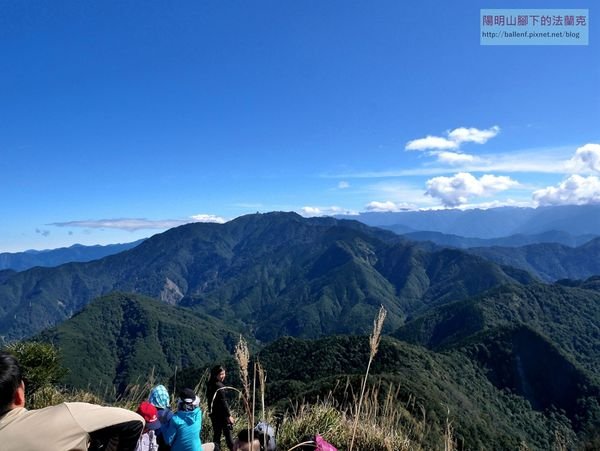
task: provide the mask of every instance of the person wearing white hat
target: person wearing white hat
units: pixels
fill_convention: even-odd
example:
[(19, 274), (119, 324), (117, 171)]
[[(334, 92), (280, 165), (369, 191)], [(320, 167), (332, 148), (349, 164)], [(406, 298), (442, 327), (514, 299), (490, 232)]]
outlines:
[(189, 388), (184, 388), (180, 393), (178, 404), (178, 410), (173, 416), (164, 434), (165, 441), (170, 445), (172, 451), (202, 451), (200, 434), (202, 423), (202, 412), (199, 407), (200, 400), (193, 390)]

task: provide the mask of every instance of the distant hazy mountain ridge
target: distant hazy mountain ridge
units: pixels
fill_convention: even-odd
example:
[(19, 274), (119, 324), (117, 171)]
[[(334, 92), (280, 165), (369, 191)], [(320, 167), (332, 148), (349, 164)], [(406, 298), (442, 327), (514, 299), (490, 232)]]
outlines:
[(545, 281), (555, 281), (561, 279), (585, 279), (595, 275), (600, 275), (600, 238), (596, 238), (575, 248), (553, 243), (533, 244), (520, 247), (496, 247), (472, 248), (468, 251), (502, 265), (506, 265), (525, 270)]
[(472, 238), (438, 232), (429, 232), (425, 231), (404, 233), (398, 230), (397, 226), (383, 226), (383, 228), (393, 231), (402, 235), (408, 239), (418, 241), (429, 241), (444, 246), (455, 247), (464, 249), (468, 248), (500, 246), (505, 247), (518, 247), (532, 244), (547, 243), (556, 243), (571, 247), (576, 247), (586, 243), (596, 238), (598, 234), (577, 235), (575, 236), (566, 232), (556, 231), (548, 231), (543, 233), (531, 235), (518, 234), (497, 238)]
[(567, 232), (572, 235), (598, 235), (600, 228), (600, 204), (574, 206), (576, 205), (532, 208), (503, 207), (499, 208), (462, 210), (455, 209), (377, 213), (373, 212), (363, 213), (357, 216), (338, 216), (342, 218), (351, 218), (372, 226), (395, 226), (400, 233), (415, 231), (428, 231), (474, 238), (498, 238), (518, 234), (533, 235), (551, 231)]
[(83, 262), (95, 260), (106, 256), (115, 254), (133, 248), (145, 240), (139, 240), (131, 243), (119, 244), (86, 246), (78, 244), (65, 248), (61, 248), (41, 251), (29, 251), (14, 253), (0, 253), (0, 270), (7, 269), (22, 271), (36, 266), (47, 267), (58, 266), (65, 263), (74, 262)]

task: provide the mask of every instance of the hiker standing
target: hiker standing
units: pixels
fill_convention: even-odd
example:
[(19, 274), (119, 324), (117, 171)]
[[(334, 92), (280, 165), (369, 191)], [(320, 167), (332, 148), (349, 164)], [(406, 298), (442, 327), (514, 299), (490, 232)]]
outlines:
[(225, 396), (223, 388), (225, 387), (223, 383), (226, 375), (225, 369), (221, 366), (216, 366), (212, 368), (207, 387), (207, 400), (209, 407), (209, 413), (213, 428), (213, 441), (217, 450), (220, 450), (221, 435), (224, 435), (227, 447), (231, 451), (233, 451), (233, 442), (231, 428), (235, 421), (230, 412)]

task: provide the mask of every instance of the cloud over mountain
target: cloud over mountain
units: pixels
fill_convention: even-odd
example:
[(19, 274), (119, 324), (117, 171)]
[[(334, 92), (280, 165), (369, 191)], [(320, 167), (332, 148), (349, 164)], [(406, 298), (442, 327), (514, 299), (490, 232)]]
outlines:
[(336, 206), (323, 207), (315, 206), (306, 206), (302, 207), (298, 213), (305, 217), (325, 216), (342, 215), (358, 215), (358, 211), (351, 210)]
[(216, 215), (204, 214), (198, 214), (186, 219), (174, 219), (152, 220), (144, 218), (123, 218), (90, 220), (79, 220), (63, 222), (56, 222), (47, 225), (59, 227), (75, 227), (93, 229), (116, 229), (132, 231), (147, 229), (167, 229), (192, 222), (200, 222), (223, 223), (227, 220)]
[(367, 212), (397, 212), (407, 210), (411, 210), (415, 208), (415, 206), (410, 204), (402, 203), (398, 203), (390, 201), (386, 201), (382, 202), (378, 201), (372, 201), (367, 204), (365, 208)]
[(490, 196), (498, 192), (507, 190), (519, 185), (519, 183), (507, 176), (498, 176), (486, 174), (478, 178), (469, 173), (458, 173), (451, 177), (440, 176), (432, 178), (426, 182), (426, 194), (432, 197), (440, 199), (445, 206), (454, 207), (467, 203), (469, 198), (474, 197), (483, 197)]
[(533, 193), (533, 198), (535, 203), (540, 206), (567, 205), (571, 204), (580, 205), (600, 203), (600, 178), (593, 176), (584, 177), (576, 174), (571, 176), (556, 186), (552, 186), (538, 190)]
[(216, 215), (208, 214), (198, 214), (192, 216), (193, 221), (190, 222), (218, 223), (221, 224), (226, 222), (227, 220), (224, 218)]

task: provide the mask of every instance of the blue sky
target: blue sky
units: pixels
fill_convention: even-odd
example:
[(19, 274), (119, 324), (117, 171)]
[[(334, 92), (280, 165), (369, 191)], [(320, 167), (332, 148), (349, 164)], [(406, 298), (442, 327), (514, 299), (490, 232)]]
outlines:
[[(581, 2), (576, 7), (590, 9), (589, 46), (480, 46), (480, 8), (518, 8), (520, 2), (280, 1), (60, 1), (56, 2), (0, 0), (0, 252), (55, 248), (76, 243), (101, 244), (132, 241), (195, 220), (221, 221), (257, 211), (287, 210), (309, 215), (364, 211), (514, 205), (529, 206), (600, 202), (600, 56), (593, 1)], [(568, 8), (570, 2), (530, 1), (527, 8)]]

